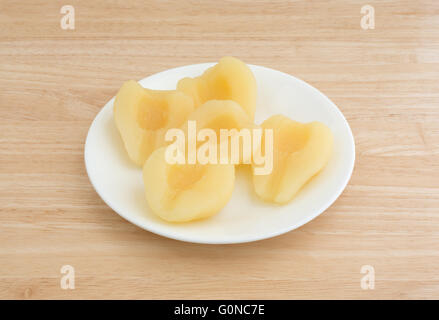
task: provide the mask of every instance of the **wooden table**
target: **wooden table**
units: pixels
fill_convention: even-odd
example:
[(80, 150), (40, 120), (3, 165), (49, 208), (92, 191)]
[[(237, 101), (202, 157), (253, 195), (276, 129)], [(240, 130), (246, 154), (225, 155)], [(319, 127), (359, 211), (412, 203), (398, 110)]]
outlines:
[[(438, 0), (366, 1), (347, 0), (333, 1), (90, 1), (0, 0), (0, 298), (23, 299), (124, 298), (249, 298), (366, 298), (439, 298), (439, 4)], [(91, 186), (84, 167), (83, 152), (87, 130), (98, 111), (117, 91), (124, 80), (137, 79), (176, 66), (217, 60), (224, 55), (233, 55), (249, 63), (275, 68), (305, 80), (329, 96), (340, 108), (350, 123), (356, 140), (357, 158), (351, 182), (340, 198), (320, 217), (299, 229), (276, 238), (248, 244), (212, 246), (178, 242), (145, 231), (127, 222), (106, 206)], [(60, 25), (62, 6), (68, 4), (75, 8), (75, 30), (63, 30)], [(60, 286), (62, 265), (72, 265), (75, 271), (75, 290), (63, 290)], [(360, 25), (362, 5), (371, 4), (375, 10), (375, 29), (363, 30)], [(364, 264), (372, 266), (375, 272), (375, 289), (363, 290), (360, 283)]]

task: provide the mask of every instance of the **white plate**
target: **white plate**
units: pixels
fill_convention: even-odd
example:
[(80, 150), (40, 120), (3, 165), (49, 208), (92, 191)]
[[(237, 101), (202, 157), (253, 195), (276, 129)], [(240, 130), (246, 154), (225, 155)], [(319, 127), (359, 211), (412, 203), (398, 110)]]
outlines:
[[(228, 204), (216, 215), (205, 220), (180, 224), (167, 223), (154, 215), (149, 208), (145, 199), (141, 168), (131, 163), (124, 149), (122, 141), (114, 123), (113, 114), (113, 99), (108, 102), (95, 118), (89, 130), (85, 146), (85, 161), (88, 175), (93, 186), (102, 199), (123, 218), (144, 229), (166, 237), (189, 242), (217, 244), (248, 242), (273, 237), (300, 227), (325, 211), (343, 191), (349, 180), (354, 166), (355, 148), (352, 132), (346, 120), (336, 105), (314, 87), (290, 75), (264, 67), (249, 65), (257, 80), (258, 94), (255, 120), (258, 124), (270, 116), (276, 114), (283, 114), (295, 120), (303, 122), (320, 121), (330, 127), (334, 135), (334, 152), (327, 166), (302, 189), (292, 202), (283, 206), (272, 205), (264, 203), (255, 196), (248, 170), (238, 168), (234, 193)], [(178, 80), (187, 76), (198, 76), (213, 63), (206, 63), (171, 69), (148, 77), (140, 81), (142, 86), (153, 89), (175, 89)]]

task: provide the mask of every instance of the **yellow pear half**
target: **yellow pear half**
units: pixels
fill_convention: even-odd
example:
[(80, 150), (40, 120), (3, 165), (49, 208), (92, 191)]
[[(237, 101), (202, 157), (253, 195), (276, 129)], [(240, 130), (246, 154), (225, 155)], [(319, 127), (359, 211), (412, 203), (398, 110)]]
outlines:
[(114, 117), (116, 125), (121, 135), (126, 150), (130, 159), (138, 165), (142, 166), (151, 153), (157, 148), (165, 144), (164, 138), (166, 131), (170, 128), (176, 128), (181, 126), (186, 120), (189, 114), (194, 110), (194, 106), (192, 98), (179, 91), (173, 90), (152, 90), (144, 88), (135, 81), (131, 80), (124, 83), (116, 96), (114, 104)]
[(233, 57), (223, 57), (216, 65), (206, 70), (201, 76), (194, 78), (184, 78), (179, 81), (177, 85), (177, 89), (193, 97), (195, 105), (195, 107), (199, 107), (207, 101), (212, 100), (232, 100), (238, 103), (245, 111), (251, 120), (253, 120), (255, 111), (257, 90), (256, 85), (256, 81), (252, 72), (246, 64), (238, 59)]
[[(252, 151), (252, 139), (253, 129), (257, 127), (240, 106), (239, 104), (231, 100), (210, 100), (198, 108), (190, 115), (185, 123), (181, 128), (187, 137), (189, 137), (188, 130), (188, 125), (191, 122), (196, 124), (197, 133), (204, 129), (210, 129), (215, 132), (217, 148), (217, 155), (218, 161), (220, 161), (221, 141), (225, 142), (227, 139), (227, 159), (232, 160), (232, 148), (235, 147), (233, 151), (236, 155), (234, 164), (251, 163)], [(227, 129), (228, 135), (221, 138), (221, 129)], [(244, 152), (244, 142), (251, 148), (247, 148), (248, 152)], [(198, 147), (204, 143), (199, 141), (196, 146)]]
[(270, 175), (257, 175), (253, 174), (253, 182), (256, 193), (259, 197), (266, 201), (281, 204), (291, 201), (298, 192), (303, 186), (307, 182), (324, 168), (331, 156), (333, 145), (333, 136), (331, 130), (321, 122), (302, 123), (292, 120), (282, 115), (275, 115), (264, 121), (261, 126), (264, 129), (273, 129), (273, 169)]
[(143, 177), (147, 202), (154, 213), (161, 218), (170, 222), (185, 222), (209, 217), (219, 212), (227, 203), (231, 197), (234, 188), (235, 178), (235, 169), (233, 165), (211, 164), (169, 164), (166, 158), (166, 147), (162, 147), (154, 151), (145, 163), (143, 169)]

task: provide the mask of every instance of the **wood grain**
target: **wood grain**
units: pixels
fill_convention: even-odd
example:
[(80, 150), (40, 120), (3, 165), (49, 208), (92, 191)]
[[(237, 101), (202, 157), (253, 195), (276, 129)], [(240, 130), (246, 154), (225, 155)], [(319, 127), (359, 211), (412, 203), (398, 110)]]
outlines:
[[(0, 298), (24, 299), (124, 298), (249, 298), (345, 298), (364, 299), (439, 298), (439, 73), (439, 2), (435, 0), (367, 1), (243, 1), (84, 1), (0, 0)], [(249, 63), (263, 65), (292, 74), (312, 84), (330, 97), (340, 108), (350, 123), (356, 140), (357, 161), (351, 182), (340, 198), (322, 216), (297, 230), (272, 239), (248, 244), (213, 246), (177, 242), (146, 232), (125, 221), (103, 203), (89, 183), (84, 167), (83, 148), (88, 128), (101, 107), (115, 94), (124, 80), (137, 79), (176, 66), (217, 60), (224, 55), (234, 55)], [(60, 29), (60, 7), (65, 4), (73, 5), (76, 13), (76, 30)], [(60, 267), (67, 264), (75, 266), (76, 290), (60, 289)], [(376, 18), (375, 30), (362, 30), (360, 9), (363, 4), (374, 5)], [(362, 290), (360, 267), (372, 264), (376, 273), (375, 290)]]

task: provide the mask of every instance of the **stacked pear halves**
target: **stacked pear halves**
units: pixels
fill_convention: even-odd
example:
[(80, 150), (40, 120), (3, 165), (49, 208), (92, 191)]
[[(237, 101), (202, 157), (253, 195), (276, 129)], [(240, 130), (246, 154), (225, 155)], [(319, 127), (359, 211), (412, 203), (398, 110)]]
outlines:
[[(241, 61), (232, 57), (224, 57), (214, 66), (206, 70), (201, 76), (194, 78), (183, 78), (178, 82), (176, 90), (152, 90), (144, 88), (135, 81), (127, 81), (119, 91), (114, 102), (114, 118), (129, 157), (136, 164), (143, 167), (143, 176), (147, 201), (153, 212), (165, 220), (173, 222), (184, 222), (208, 217), (220, 211), (229, 200), (233, 192), (235, 176), (235, 165), (231, 163), (204, 164), (198, 163), (170, 164), (165, 158), (168, 143), (164, 140), (168, 129), (179, 128), (187, 133), (189, 121), (195, 121), (198, 130), (208, 128), (217, 132), (221, 129), (253, 129), (259, 127), (254, 124), (257, 91), (255, 79), (249, 67)], [(264, 121), (260, 128), (273, 130), (273, 169), (269, 175), (253, 175), (253, 184), (257, 195), (265, 201), (283, 204), (291, 201), (303, 185), (314, 176), (326, 165), (332, 152), (333, 138), (330, 129), (320, 122), (303, 124), (281, 115), (275, 115)], [(254, 170), (258, 166), (250, 160), (250, 164)], [(262, 145), (265, 138), (262, 134)]]

